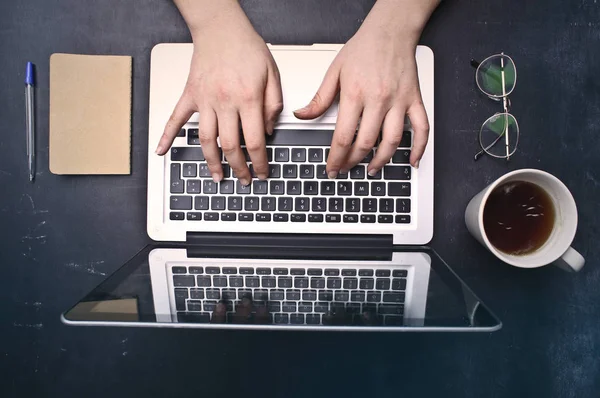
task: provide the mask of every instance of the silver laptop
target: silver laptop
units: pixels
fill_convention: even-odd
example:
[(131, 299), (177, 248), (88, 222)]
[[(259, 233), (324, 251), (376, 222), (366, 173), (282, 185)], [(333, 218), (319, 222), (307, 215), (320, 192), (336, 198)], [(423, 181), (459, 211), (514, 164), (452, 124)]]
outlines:
[(160, 158), (152, 152), (185, 85), (193, 49), (191, 44), (159, 44), (153, 49), (151, 58), (147, 233), (157, 244), (145, 249), (118, 272), (63, 316), (66, 322), (81, 324), (127, 324), (196, 327), (255, 328), (278, 328), (400, 330), (446, 329), (491, 330), (499, 327), (499, 322), (430, 249), (423, 247), (433, 236), (433, 150), (434, 146), (433, 97), (433, 53), (426, 47), (418, 46), (416, 54), (421, 90), (431, 129), (429, 143), (417, 171), (408, 164), (413, 134), (408, 119), (398, 151), (378, 176), (369, 177), (365, 171), (372, 154), (346, 174), (329, 181), (324, 170), (337, 115), (337, 103), (317, 120), (305, 121), (295, 118), (292, 111), (309, 102), (342, 45), (269, 46), (281, 74), (284, 106), (273, 135), (266, 140), (271, 173), (267, 181), (254, 180), (247, 188), (238, 183), (223, 158), (225, 177), (220, 183), (213, 183), (198, 140), (198, 115), (194, 115), (180, 132), (168, 154)]

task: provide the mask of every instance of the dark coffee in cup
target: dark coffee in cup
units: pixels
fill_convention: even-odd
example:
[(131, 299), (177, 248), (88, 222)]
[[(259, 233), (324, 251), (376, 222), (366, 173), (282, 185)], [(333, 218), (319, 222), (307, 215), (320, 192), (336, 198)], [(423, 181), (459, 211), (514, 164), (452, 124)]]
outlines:
[(510, 181), (495, 188), (489, 196), (485, 205), (483, 215), (483, 223), (485, 234), (492, 245), (501, 252), (512, 255), (524, 255), (534, 252), (543, 246), (551, 235), (555, 222), (555, 210), (553, 202), (549, 194), (542, 188), (534, 183), (523, 181)]

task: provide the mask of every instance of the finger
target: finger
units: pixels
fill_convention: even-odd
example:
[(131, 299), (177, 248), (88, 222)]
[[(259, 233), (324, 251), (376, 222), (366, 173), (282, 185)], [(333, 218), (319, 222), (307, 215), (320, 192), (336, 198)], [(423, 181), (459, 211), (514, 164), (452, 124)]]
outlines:
[(205, 108), (200, 112), (199, 131), (199, 138), (203, 153), (214, 181), (217, 182), (221, 181), (223, 177), (223, 173), (221, 163), (221, 159), (220, 150), (217, 143), (217, 118), (213, 109), (209, 108)]
[(346, 171), (358, 164), (372, 150), (375, 145), (381, 129), (383, 120), (386, 112), (383, 107), (366, 107), (363, 113), (356, 139), (347, 157), (345, 165), (343, 167), (342, 172)]
[(294, 111), (295, 116), (300, 119), (313, 119), (323, 114), (332, 104), (337, 94), (339, 87), (339, 79), (340, 69), (337, 62), (334, 61), (327, 71), (321, 84), (317, 92), (308, 105), (303, 108)]
[(410, 159), (410, 162), (413, 167), (418, 168), (420, 160), (422, 157), (428, 141), (429, 133), (429, 124), (427, 114), (422, 101), (418, 101), (411, 106), (407, 111), (414, 133), (413, 142)]
[(163, 155), (167, 152), (181, 128), (189, 119), (195, 111), (193, 103), (186, 93), (184, 92), (174, 109), (166, 125), (155, 152), (159, 155)]
[(405, 107), (397, 106), (389, 110), (385, 117), (383, 124), (383, 129), (382, 138), (375, 153), (374, 157), (368, 166), (368, 175), (373, 176), (388, 163), (396, 151), (401, 139), (404, 126), (405, 112)]
[(268, 74), (264, 98), (264, 114), (265, 130), (269, 135), (273, 133), (274, 126), (283, 108), (283, 101), (280, 76), (276, 69)]
[(236, 176), (242, 185), (249, 185), (251, 181), (250, 173), (246, 163), (245, 157), (240, 147), (239, 128), (239, 118), (237, 112), (229, 111), (223, 111), (217, 115), (220, 142), (222, 150), (227, 160)]
[(227, 308), (225, 303), (223, 302), (219, 302), (216, 306), (212, 314), (211, 321), (211, 323), (224, 323), (226, 320), (226, 314)]
[(348, 153), (352, 145), (358, 122), (362, 109), (362, 105), (355, 100), (342, 96), (340, 100), (340, 106), (337, 121), (332, 139), (331, 147), (329, 155), (327, 159), (327, 172), (329, 178), (335, 178), (343, 165), (345, 164)]
[(255, 314), (255, 322), (261, 324), (265, 324), (270, 323), (270, 319), (268, 310), (266, 306), (265, 305), (261, 305), (261, 306), (256, 307)]
[(234, 323), (248, 323), (249, 321), (253, 306), (252, 300), (248, 297), (244, 297), (238, 305), (236, 309), (236, 313), (234, 319)]
[(265, 140), (265, 126), (263, 116), (262, 98), (261, 101), (254, 103), (250, 109), (241, 109), (240, 113), (245, 144), (251, 159), (254, 171), (259, 179), (267, 179), (268, 175), (268, 164)]

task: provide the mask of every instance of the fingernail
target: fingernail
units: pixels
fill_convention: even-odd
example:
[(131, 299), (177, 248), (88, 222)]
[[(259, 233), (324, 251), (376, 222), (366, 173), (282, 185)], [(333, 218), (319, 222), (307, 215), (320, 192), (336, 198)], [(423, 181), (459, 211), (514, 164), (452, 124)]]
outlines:
[(337, 171), (332, 171), (328, 172), (328, 178), (331, 179), (335, 179), (337, 177), (338, 173)]
[(418, 169), (420, 161), (421, 160), (417, 160), (415, 163), (414, 168)]
[(239, 180), (241, 184), (241, 185), (246, 186), (248, 186), (250, 184), (249, 180), (245, 179), (241, 179)]
[(159, 155), (162, 154), (163, 150), (163, 146), (159, 145), (158, 145), (155, 151), (155, 153)]
[(212, 175), (213, 181), (217, 183), (221, 181), (222, 178), (221, 175), (217, 173), (213, 173)]
[(268, 177), (268, 175), (266, 174), (258, 174), (257, 177), (262, 180), (266, 180)]
[(376, 169), (372, 169), (368, 171), (368, 175), (372, 177), (373, 177), (377, 174), (377, 170)]
[(305, 107), (295, 110), (294, 113), (303, 113), (307, 111), (308, 110), (308, 106), (305, 106)]

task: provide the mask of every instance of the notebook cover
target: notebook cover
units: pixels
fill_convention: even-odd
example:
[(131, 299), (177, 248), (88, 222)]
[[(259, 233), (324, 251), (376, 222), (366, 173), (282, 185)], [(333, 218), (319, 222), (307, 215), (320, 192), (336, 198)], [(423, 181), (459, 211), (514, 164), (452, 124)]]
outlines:
[(128, 56), (114, 56), (82, 55), (55, 53), (50, 56), (50, 112), (49, 167), (52, 174), (71, 175), (81, 174), (94, 175), (102, 174), (113, 175), (123, 175), (131, 173), (131, 86), (132, 58)]

